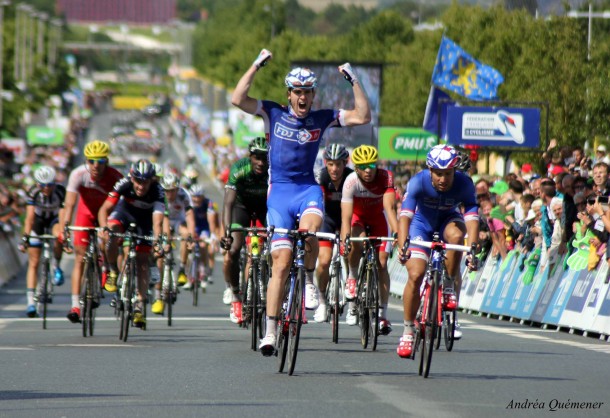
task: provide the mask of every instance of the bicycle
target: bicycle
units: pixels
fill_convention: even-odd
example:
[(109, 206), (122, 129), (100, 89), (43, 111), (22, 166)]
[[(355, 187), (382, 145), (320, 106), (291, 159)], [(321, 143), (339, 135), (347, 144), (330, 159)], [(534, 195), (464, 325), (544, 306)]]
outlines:
[(358, 314), (358, 320), (361, 332), (361, 344), (364, 350), (367, 348), (370, 341), (372, 350), (375, 351), (377, 346), (379, 333), (379, 302), (380, 298), (379, 287), (378, 258), (378, 254), (376, 248), (377, 244), (394, 241), (394, 237), (363, 236), (365, 237), (355, 237), (349, 238), (351, 242), (363, 242), (362, 257), (359, 266), (357, 280), (358, 284), (356, 294), (355, 304)]
[(100, 300), (103, 296), (101, 289), (101, 258), (98, 246), (98, 240), (97, 233), (103, 228), (69, 226), (66, 228), (71, 231), (86, 231), (89, 236), (89, 242), (83, 260), (83, 271), (81, 279), (81, 293), (80, 302), (83, 307), (82, 309), (81, 318), (83, 337), (92, 336), (94, 332), (95, 310), (100, 305)]
[[(339, 321), (345, 305), (345, 282), (343, 278), (343, 271), (342, 258), (338, 249), (341, 241), (339, 236), (335, 236), (333, 240), (333, 252), (329, 270), (329, 283), (327, 287), (325, 296), (329, 307), (327, 314), (327, 321), (331, 322), (332, 334), (332, 343), (338, 343), (339, 329)], [(349, 246), (349, 234), (346, 240), (346, 246)]]
[[(128, 255), (125, 261), (119, 277), (120, 288), (118, 291), (119, 298), (116, 304), (117, 313), (120, 318), (120, 326), (119, 339), (126, 342), (128, 337), (129, 327), (133, 320), (134, 307), (137, 297), (137, 278), (136, 247), (136, 240), (142, 240), (153, 241), (155, 237), (149, 236), (144, 236), (136, 234), (136, 223), (131, 223), (125, 233), (109, 232), (110, 235), (128, 240)], [(147, 299), (142, 299), (142, 314), (146, 319), (146, 309)], [(142, 331), (146, 329), (145, 321), (141, 327)]]
[[(419, 374), (427, 378), (429, 374), (435, 342), (435, 338), (440, 337), (439, 331), (445, 318), (442, 312), (442, 303), (444, 282), (448, 279), (448, 275), (445, 263), (447, 250), (466, 252), (474, 254), (476, 249), (476, 243), (471, 247), (446, 243), (440, 240), (440, 233), (434, 232), (432, 241), (411, 240), (407, 239), (403, 247), (405, 253), (410, 244), (431, 248), (431, 252), (425, 272), (420, 306), (416, 318), (416, 323), (414, 339), (414, 349), (410, 357), (414, 360), (416, 352), (421, 351), (419, 369)], [(455, 312), (454, 310), (452, 330), (455, 330)], [(451, 340), (451, 348), (453, 343)]]
[(249, 227), (247, 228), (231, 228), (228, 233), (237, 232), (247, 234), (250, 240), (249, 252), (247, 256), (251, 259), (251, 264), (248, 270), (247, 279), (243, 285), (242, 292), (244, 296), (243, 313), (243, 319), (242, 323), (245, 328), (251, 323), (251, 349), (257, 352), (258, 344), (258, 340), (264, 336), (266, 323), (265, 319), (266, 313), (266, 289), (268, 281), (269, 267), (269, 258), (270, 254), (269, 241), (264, 244), (263, 238), (266, 237), (267, 229), (258, 227)]
[(175, 264), (172, 245), (173, 241), (177, 240), (176, 238), (170, 239), (163, 233), (161, 240), (163, 246), (169, 246), (169, 251), (164, 252), (163, 273), (161, 294), (163, 300), (167, 307), (167, 314), (168, 326), (172, 326), (173, 310), (173, 306), (177, 298), (177, 284), (175, 279), (174, 281), (173, 271)]
[(58, 238), (50, 234), (44, 234), (42, 235), (30, 235), (26, 236), (28, 240), (33, 238), (42, 242), (41, 267), (41, 274), (39, 279), (35, 298), (35, 302), (37, 302), (37, 309), (39, 316), (42, 311), (42, 328), (47, 330), (47, 320), (48, 304), (52, 303), (54, 285), (50, 275), (50, 269), (52, 254), (51, 242)]
[(305, 238), (315, 236), (319, 238), (334, 239), (335, 234), (318, 232), (314, 233), (301, 229), (291, 230), (287, 229), (270, 227), (267, 235), (272, 237), (273, 233), (290, 235), (293, 239), (293, 260), (286, 286), (284, 300), (278, 322), (278, 334), (276, 353), (279, 357), (279, 364), (278, 371), (283, 372), (288, 352), (290, 352), (288, 368), (288, 375), (292, 375), (296, 364), (301, 327), (305, 319)]
[[(194, 239), (190, 238), (189, 242), (195, 242), (194, 250), (190, 253), (187, 265), (187, 276), (190, 283), (190, 289), (192, 292), (193, 302), (193, 306), (198, 306), (198, 299), (199, 289), (201, 286), (201, 293), (206, 293), (206, 287), (202, 287), (207, 283), (206, 268), (202, 260), (200, 243), (204, 242), (208, 244), (212, 244), (213, 240), (209, 238), (202, 238)], [(181, 240), (181, 238), (176, 238), (176, 240)]]

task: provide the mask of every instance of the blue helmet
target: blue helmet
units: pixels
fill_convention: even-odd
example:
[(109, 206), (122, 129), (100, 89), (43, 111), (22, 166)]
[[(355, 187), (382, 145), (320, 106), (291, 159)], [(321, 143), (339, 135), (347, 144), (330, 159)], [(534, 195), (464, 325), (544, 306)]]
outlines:
[(317, 84), (317, 79), (315, 73), (309, 69), (305, 68), (298, 67), (293, 69), (289, 72), (285, 78), (285, 85), (290, 89), (298, 88), (303, 89), (312, 89), (316, 88)]
[(144, 159), (141, 159), (136, 162), (132, 164), (130, 171), (130, 176), (137, 179), (142, 180), (152, 179), (155, 175), (155, 168), (153, 164), (148, 160)]
[(453, 168), (457, 168), (461, 162), (461, 158), (458, 152), (452, 146), (446, 145), (436, 145), (431, 149), (427, 155), (426, 163), (429, 169), (439, 169), (441, 170)]

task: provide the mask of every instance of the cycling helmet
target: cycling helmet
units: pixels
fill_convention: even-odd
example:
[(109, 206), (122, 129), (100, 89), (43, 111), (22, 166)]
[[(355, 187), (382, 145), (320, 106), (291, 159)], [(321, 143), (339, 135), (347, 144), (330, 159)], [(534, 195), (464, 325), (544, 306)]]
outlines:
[(155, 176), (159, 178), (163, 178), (164, 177), (163, 173), (163, 169), (161, 165), (157, 163), (153, 163), (153, 164), (155, 171)]
[(349, 153), (344, 145), (332, 143), (327, 145), (324, 151), (323, 158), (326, 160), (345, 160), (349, 158)]
[(84, 156), (88, 159), (96, 159), (109, 157), (108, 156), (110, 152), (110, 146), (105, 142), (98, 140), (94, 140), (86, 145), (84, 149)]
[(136, 163), (132, 164), (130, 171), (130, 177), (142, 180), (152, 179), (155, 175), (155, 169), (153, 164), (149, 160), (143, 159), (139, 159)]
[(289, 72), (285, 78), (285, 85), (290, 89), (298, 88), (305, 89), (312, 89), (316, 88), (317, 84), (317, 79), (315, 73), (309, 69), (305, 68), (298, 67), (293, 69)]
[(252, 153), (266, 153), (268, 152), (268, 148), (266, 139), (263, 137), (256, 137), (250, 142), (249, 147), (249, 152)]
[(353, 150), (352, 155), (352, 160), (354, 164), (366, 164), (373, 163), (377, 162), (378, 158), (378, 153), (376, 148), (372, 146), (366, 145), (361, 145)]
[(194, 179), (198, 178), (199, 174), (197, 170), (191, 165), (189, 163), (185, 169), (183, 175), (188, 178), (190, 179)]
[(171, 173), (166, 173), (163, 177), (161, 181), (161, 186), (162, 186), (164, 190), (173, 190), (178, 188), (179, 186), (179, 179), (175, 174)]
[(190, 187), (189, 191), (192, 197), (200, 197), (204, 196), (204, 187), (199, 184), (194, 184)]
[(439, 144), (433, 147), (432, 148), (427, 155), (426, 165), (431, 169), (439, 169), (441, 170), (453, 168), (457, 168), (461, 161), (460, 155), (458, 153), (452, 146)]
[(56, 172), (54, 168), (49, 166), (42, 166), (35, 170), (33, 175), (35, 180), (40, 184), (49, 184), (54, 182), (56, 176)]
[(463, 152), (459, 152), (460, 158), (460, 163), (455, 167), (459, 170), (465, 172), (469, 171), (471, 169), (472, 165), (471, 161), (467, 153)]

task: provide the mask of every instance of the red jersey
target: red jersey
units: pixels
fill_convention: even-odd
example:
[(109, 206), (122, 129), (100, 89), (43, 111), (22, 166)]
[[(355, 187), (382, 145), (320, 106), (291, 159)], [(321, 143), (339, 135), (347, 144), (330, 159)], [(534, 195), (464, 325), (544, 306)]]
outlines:
[(372, 183), (365, 183), (359, 179), (356, 172), (351, 173), (346, 179), (343, 188), (341, 202), (353, 203), (353, 210), (354, 214), (360, 217), (367, 218), (378, 216), (384, 213), (383, 200), (383, 196), (387, 193), (395, 193), (392, 173), (384, 169), (377, 169), (376, 177)]
[(70, 174), (67, 186), (67, 191), (77, 193), (80, 197), (77, 209), (77, 212), (86, 211), (96, 216), (100, 208), (106, 199), (110, 191), (112, 191), (114, 186), (123, 176), (119, 171), (111, 167), (106, 167), (102, 178), (97, 181), (93, 181), (86, 165), (81, 165), (73, 170)]

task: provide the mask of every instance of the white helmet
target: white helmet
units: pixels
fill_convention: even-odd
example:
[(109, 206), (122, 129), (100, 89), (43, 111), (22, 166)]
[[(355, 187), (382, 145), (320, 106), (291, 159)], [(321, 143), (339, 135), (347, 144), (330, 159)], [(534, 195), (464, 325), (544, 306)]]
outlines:
[(196, 197), (203, 197), (205, 193), (204, 189), (202, 185), (196, 183), (191, 186), (189, 190), (191, 196)]
[(285, 80), (285, 85), (290, 89), (298, 88), (303, 89), (315, 89), (317, 85), (317, 78), (314, 72), (307, 68), (298, 67), (293, 69), (286, 75)]
[(179, 186), (179, 178), (173, 173), (169, 172), (165, 174), (166, 175), (162, 178), (161, 183), (163, 189), (168, 190), (173, 190), (178, 188)]
[(42, 166), (35, 170), (34, 175), (34, 179), (40, 184), (49, 184), (54, 182), (56, 176), (56, 172), (54, 168), (50, 166)]

